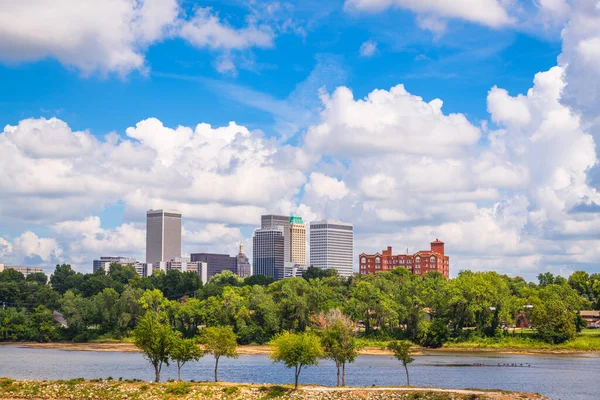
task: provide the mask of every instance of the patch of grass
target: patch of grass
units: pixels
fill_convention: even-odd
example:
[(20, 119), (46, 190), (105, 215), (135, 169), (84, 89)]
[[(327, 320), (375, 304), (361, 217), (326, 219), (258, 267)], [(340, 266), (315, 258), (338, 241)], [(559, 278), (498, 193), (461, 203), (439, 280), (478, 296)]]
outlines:
[(585, 330), (577, 336), (574, 340), (561, 344), (555, 345), (543, 342), (535, 337), (535, 333), (531, 330), (525, 330), (521, 331), (517, 331), (513, 336), (512, 332), (505, 336), (488, 338), (475, 336), (467, 338), (457, 339), (452, 340), (445, 344), (443, 348), (454, 348), (459, 349), (470, 348), (493, 349), (510, 349), (526, 351), (529, 350), (541, 350), (558, 351), (562, 350), (579, 351), (600, 351), (600, 332), (594, 332), (594, 330)]
[(169, 394), (177, 395), (178, 396), (182, 396), (190, 393), (191, 391), (191, 386), (189, 383), (185, 382), (179, 382), (168, 386), (165, 392)]
[(13, 379), (7, 378), (0, 378), (0, 388), (4, 389), (12, 385), (14, 381)]
[(229, 396), (234, 394), (239, 391), (239, 387), (235, 386), (229, 386), (222, 389), (222, 392)]
[(264, 398), (267, 399), (273, 398), (282, 397), (289, 393), (292, 390), (282, 386), (278, 385), (275, 385), (271, 386), (262, 386), (258, 389), (262, 392), (266, 394)]

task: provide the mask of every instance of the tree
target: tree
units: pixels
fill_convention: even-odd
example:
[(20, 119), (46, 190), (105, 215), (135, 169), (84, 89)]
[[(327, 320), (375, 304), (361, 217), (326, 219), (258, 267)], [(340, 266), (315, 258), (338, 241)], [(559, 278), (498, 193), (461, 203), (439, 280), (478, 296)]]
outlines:
[(287, 368), (295, 368), (295, 384), (294, 388), (297, 389), (299, 376), (303, 366), (319, 365), (319, 360), (324, 354), (319, 338), (312, 333), (306, 332), (296, 334), (289, 332), (284, 332), (273, 339), (269, 344), (271, 348), (272, 352), (269, 357), (275, 362), (283, 362)]
[(308, 281), (308, 280), (320, 278), (325, 278), (337, 275), (337, 270), (332, 268), (328, 269), (324, 269), (317, 267), (313, 266), (309, 266), (302, 274), (302, 278)]
[(236, 337), (231, 327), (229, 326), (219, 326), (217, 327), (209, 327), (205, 328), (201, 331), (200, 342), (204, 345), (206, 353), (214, 355), (215, 361), (215, 368), (214, 370), (215, 382), (218, 382), (218, 368), (219, 358), (222, 356), (229, 358), (238, 358)]
[(177, 335), (173, 343), (171, 354), (171, 359), (177, 363), (178, 373), (178, 380), (181, 381), (181, 377), (180, 373), (181, 369), (187, 362), (192, 361), (196, 361), (203, 357), (204, 353), (198, 346), (195, 340), (191, 339), (185, 339), (178, 335)]
[(408, 371), (407, 365), (413, 362), (414, 358), (411, 357), (409, 352), (410, 346), (410, 342), (406, 341), (402, 341), (394, 340), (388, 344), (387, 349), (393, 352), (394, 357), (400, 361), (403, 365), (405, 369), (406, 373), (407, 381), (407, 385), (410, 386), (409, 372)]
[(80, 286), (83, 279), (83, 275), (72, 270), (71, 266), (68, 264), (63, 264), (61, 265), (57, 265), (54, 274), (50, 278), (50, 283), (53, 289), (59, 293), (64, 294), (67, 290), (71, 289), (75, 289), (79, 290), (79, 286)]
[(244, 285), (247, 286), (255, 286), (253, 285), (267, 286), (275, 282), (275, 278), (261, 274), (255, 274), (257, 275), (252, 275), (244, 279)]
[(151, 363), (155, 370), (155, 381), (160, 383), (160, 374), (163, 364), (169, 365), (169, 361), (176, 338), (176, 333), (169, 324), (164, 322), (164, 317), (158, 313), (153, 311), (148, 311), (139, 321), (133, 332), (133, 337), (135, 345), (141, 350), (145, 358)]
[(350, 318), (342, 313), (340, 309), (334, 309), (329, 311), (326, 315), (321, 314), (319, 317), (319, 324), (322, 330), (322, 343), (325, 357), (334, 361), (337, 369), (337, 386), (340, 386), (340, 374), (341, 376), (341, 385), (345, 387), (345, 369), (346, 363), (352, 363), (357, 358), (360, 347), (354, 335), (354, 325)]
[(28, 282), (35, 282), (41, 285), (46, 285), (48, 280), (47, 275), (42, 272), (38, 272), (36, 273), (28, 274), (28, 275), (25, 280)]

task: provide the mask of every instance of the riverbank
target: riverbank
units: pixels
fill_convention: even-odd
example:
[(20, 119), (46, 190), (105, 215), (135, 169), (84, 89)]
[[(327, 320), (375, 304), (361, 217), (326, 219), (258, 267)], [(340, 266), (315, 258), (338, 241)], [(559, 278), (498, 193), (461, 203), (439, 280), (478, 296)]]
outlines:
[[(586, 350), (567, 348), (563, 348), (559, 346), (549, 346), (545, 348), (519, 347), (513, 347), (509, 346), (503, 347), (491, 344), (490, 345), (468, 342), (448, 345), (438, 349), (429, 349), (421, 348), (416, 346), (411, 349), (411, 354), (416, 355), (441, 353), (464, 352), (475, 353), (479, 352), (484, 353), (517, 354), (573, 354), (600, 353), (600, 350), (595, 348)], [(50, 343), (24, 342), (0, 342), (0, 345), (20, 346), (30, 348), (53, 349), (59, 350), (105, 352), (139, 352), (134, 344), (129, 342), (87, 343), (58, 342)], [(266, 345), (243, 345), (238, 347), (238, 353), (241, 355), (270, 354), (270, 348)], [(376, 346), (366, 346), (359, 353), (363, 355), (391, 355), (391, 353), (384, 348)]]
[(236, 399), (245, 400), (272, 399), (276, 398), (284, 400), (324, 399), (335, 400), (349, 399), (374, 400), (390, 399), (453, 400), (546, 400), (547, 398), (537, 394), (500, 391), (464, 390), (452, 389), (391, 387), (378, 387), (374, 388), (354, 387), (341, 388), (317, 386), (302, 386), (294, 392), (291, 386), (267, 385), (250, 385), (223, 383), (166, 382), (157, 384), (138, 381), (93, 380), (74, 379), (66, 381), (18, 381), (0, 377), (0, 399), (50, 399), (81, 398), (101, 400), (128, 399), (164, 399), (168, 398), (187, 399)]

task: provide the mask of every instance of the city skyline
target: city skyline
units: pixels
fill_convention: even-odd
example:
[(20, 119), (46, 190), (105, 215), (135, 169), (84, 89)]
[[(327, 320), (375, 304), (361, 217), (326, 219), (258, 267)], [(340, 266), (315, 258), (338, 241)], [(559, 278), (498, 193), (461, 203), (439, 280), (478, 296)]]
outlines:
[(452, 253), (453, 275), (462, 269), (492, 270), (532, 280), (542, 272), (567, 275), (576, 270), (600, 272), (600, 173), (597, 145), (600, 141), (600, 11), (595, 0), (512, 1), (490, 0), (483, 2), (404, 1), (344, 0), (325, 2), (289, 0), (260, 2), (140, 1), (81, 2), (68, 0), (52, 4), (54, 19), (45, 18), (45, 1), (11, 2), (0, 6), (4, 29), (0, 44), (0, 155), (0, 264), (43, 267), (48, 271), (58, 263), (68, 263), (83, 272), (98, 255), (120, 255), (144, 259), (145, 225), (143, 213), (150, 209), (176, 209), (186, 216), (182, 229), (182, 252), (234, 253), (241, 240), (252, 257), (251, 238), (260, 215), (297, 215), (307, 222), (326, 218), (353, 222), (355, 228), (354, 265), (359, 251), (372, 254), (388, 246), (415, 251), (435, 237), (443, 238)]

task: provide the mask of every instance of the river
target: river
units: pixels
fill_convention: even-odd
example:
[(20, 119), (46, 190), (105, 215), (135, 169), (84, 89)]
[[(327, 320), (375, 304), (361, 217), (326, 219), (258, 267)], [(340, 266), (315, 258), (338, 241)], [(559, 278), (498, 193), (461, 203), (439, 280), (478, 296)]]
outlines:
[[(501, 389), (515, 391), (536, 392), (557, 400), (584, 400), (600, 398), (599, 382), (600, 376), (600, 354), (564, 355), (536, 355), (477, 353), (432, 353), (416, 356), (414, 362), (408, 366), (413, 386), (455, 388)], [(0, 350), (0, 377), (9, 377), (15, 379), (69, 379), (79, 377), (88, 378), (115, 378), (153, 380), (153, 370), (140, 353), (73, 351), (19, 347), (15, 345), (1, 345)], [(280, 364), (273, 364), (266, 355), (244, 355), (236, 359), (221, 359), (219, 365), (219, 379), (225, 381), (247, 383), (293, 383), (293, 372)], [(405, 374), (399, 363), (390, 356), (360, 355), (355, 362), (347, 367), (346, 380), (347, 385), (367, 386), (406, 385)], [(330, 361), (323, 361), (319, 366), (307, 368), (301, 372), (300, 383), (307, 384), (336, 385), (336, 368)], [(197, 362), (186, 364), (182, 370), (182, 380), (213, 380), (214, 359), (209, 355)], [(176, 366), (163, 367), (162, 379), (176, 378)]]

